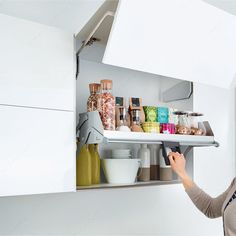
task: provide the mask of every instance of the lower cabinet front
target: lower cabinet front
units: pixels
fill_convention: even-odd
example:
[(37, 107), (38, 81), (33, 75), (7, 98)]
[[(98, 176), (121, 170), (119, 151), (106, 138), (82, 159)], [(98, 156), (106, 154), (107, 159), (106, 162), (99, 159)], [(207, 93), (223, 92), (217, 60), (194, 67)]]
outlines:
[(49, 193), (60, 192), (75, 191), (75, 156), (76, 151), (75, 140), (75, 123), (74, 112), (70, 112), (51, 110), (24, 108), (11, 106), (0, 106), (0, 192), (0, 196), (8, 196), (30, 194)]

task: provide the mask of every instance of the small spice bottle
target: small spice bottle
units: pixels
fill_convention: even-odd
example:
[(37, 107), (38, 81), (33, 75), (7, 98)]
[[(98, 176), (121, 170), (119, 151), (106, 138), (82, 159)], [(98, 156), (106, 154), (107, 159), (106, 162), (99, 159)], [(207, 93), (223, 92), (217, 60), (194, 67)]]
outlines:
[(118, 131), (129, 132), (131, 131), (129, 127), (128, 128), (127, 119), (127, 115), (126, 115), (127, 113), (125, 108), (119, 108), (119, 121), (118, 119), (119, 126), (115, 129)]
[(99, 110), (99, 99), (101, 91), (101, 85), (97, 83), (92, 83), (90, 84), (89, 85), (90, 95), (87, 101), (87, 111), (89, 112)]
[(131, 113), (132, 122), (131, 123), (131, 131), (136, 132), (143, 132), (143, 130), (140, 124), (140, 110), (136, 109), (138, 110), (132, 110)]
[(100, 113), (103, 126), (105, 130), (115, 130), (115, 99), (113, 95), (112, 94), (112, 80), (101, 80), (101, 86), (102, 92), (100, 98), (101, 113)]

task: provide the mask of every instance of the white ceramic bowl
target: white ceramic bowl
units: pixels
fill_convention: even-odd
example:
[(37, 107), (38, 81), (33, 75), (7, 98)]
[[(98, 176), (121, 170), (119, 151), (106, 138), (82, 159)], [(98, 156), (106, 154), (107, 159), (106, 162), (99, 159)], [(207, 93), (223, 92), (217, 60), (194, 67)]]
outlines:
[(140, 164), (140, 160), (138, 159), (103, 159), (102, 162), (102, 166), (108, 183), (115, 184), (129, 184), (134, 183), (137, 175)]

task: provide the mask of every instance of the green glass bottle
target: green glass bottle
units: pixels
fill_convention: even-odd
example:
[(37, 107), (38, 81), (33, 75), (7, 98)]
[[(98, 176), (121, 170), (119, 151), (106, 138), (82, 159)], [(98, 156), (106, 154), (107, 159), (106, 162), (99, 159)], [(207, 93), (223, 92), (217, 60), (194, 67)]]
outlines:
[(100, 182), (100, 158), (98, 150), (98, 144), (89, 144), (89, 150), (91, 155), (92, 165), (91, 163), (92, 169), (92, 184), (99, 184)]
[(88, 148), (88, 145), (84, 145), (81, 149), (77, 156), (76, 165), (76, 182), (77, 186), (88, 186), (92, 184), (92, 163), (91, 156), (90, 152)]

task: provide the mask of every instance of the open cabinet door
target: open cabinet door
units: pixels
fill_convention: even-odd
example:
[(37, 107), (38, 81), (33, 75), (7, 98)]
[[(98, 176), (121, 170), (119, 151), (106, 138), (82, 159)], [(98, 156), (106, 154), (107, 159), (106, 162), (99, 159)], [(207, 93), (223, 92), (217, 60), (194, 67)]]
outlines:
[(229, 87), (236, 73), (236, 17), (212, 6), (200, 0), (193, 1), (185, 0), (151, 0), (147, 1), (143, 0), (120, 0), (103, 60), (104, 63), (108, 64), (175, 78), (185, 80), (203, 83), (221, 87)]

